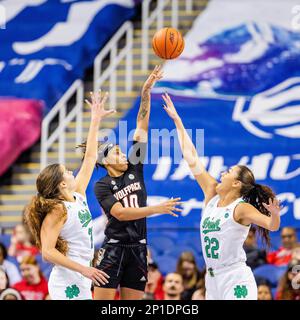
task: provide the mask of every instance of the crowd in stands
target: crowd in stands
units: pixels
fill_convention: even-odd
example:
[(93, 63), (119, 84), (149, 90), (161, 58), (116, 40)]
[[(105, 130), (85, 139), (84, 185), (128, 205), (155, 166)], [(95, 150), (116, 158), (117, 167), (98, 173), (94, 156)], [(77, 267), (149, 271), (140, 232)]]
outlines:
[[(247, 263), (254, 273), (258, 287), (258, 300), (300, 300), (300, 246), (298, 242), (296, 230), (291, 227), (284, 227), (281, 231), (281, 245), (277, 250), (268, 252), (257, 244), (255, 229), (251, 228), (244, 246), (247, 257)], [(32, 243), (30, 235), (25, 225), (21, 224), (16, 226), (7, 246), (0, 242), (0, 300), (45, 300), (49, 298), (47, 282), (52, 267), (43, 261), (38, 248)], [(161, 271), (159, 266), (151, 255), (151, 247), (148, 252), (148, 280), (143, 300), (205, 300), (205, 269), (199, 270), (194, 254), (188, 251), (183, 252), (178, 258), (176, 269), (165, 275)], [(116, 294), (116, 299), (120, 298)]]

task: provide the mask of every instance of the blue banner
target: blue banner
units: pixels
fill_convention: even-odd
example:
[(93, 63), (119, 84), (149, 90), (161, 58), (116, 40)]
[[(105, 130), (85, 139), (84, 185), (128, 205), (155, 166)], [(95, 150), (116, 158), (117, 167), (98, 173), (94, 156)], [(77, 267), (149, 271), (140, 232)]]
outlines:
[(92, 65), (94, 58), (123, 22), (131, 18), (135, 13), (135, 4), (139, 1), (127, 0), (91, 0), (79, 1), (53, 0), (49, 1), (39, 0), (32, 2), (22, 0), (13, 3), (5, 2), (7, 22), (4, 29), (0, 29), (0, 96), (11, 96), (21, 98), (31, 98), (45, 100), (48, 110), (54, 105), (76, 78), (83, 78), (85, 69)]
[[(156, 203), (170, 197), (181, 197), (184, 202), (182, 215), (177, 219), (167, 215), (162, 215), (148, 219), (148, 226), (155, 228), (199, 228), (201, 212), (203, 205), (203, 194), (184, 161), (174, 162), (175, 156), (180, 150), (177, 139), (159, 138), (155, 129), (165, 129), (169, 132), (174, 129), (174, 125), (162, 108), (163, 102), (160, 94), (166, 90), (171, 96), (186, 128), (190, 129), (194, 143), (196, 143), (196, 130), (203, 130), (203, 155), (203, 162), (211, 175), (219, 180), (221, 172), (236, 164), (245, 164), (253, 170), (257, 183), (268, 185), (274, 190), (283, 204), (281, 226), (292, 226), (300, 228), (300, 64), (300, 34), (291, 28), (291, 8), (297, 3), (293, 0), (279, 2), (261, 1), (254, 7), (251, 1), (221, 3), (225, 7), (220, 11), (220, 0), (212, 0), (203, 14), (195, 22), (193, 28), (186, 37), (186, 49), (180, 58), (166, 63), (164, 67), (164, 78), (154, 89), (150, 119), (148, 160), (145, 166), (145, 177), (149, 204)], [(139, 104), (139, 100), (123, 120), (127, 123), (128, 131), (135, 128)], [(152, 151), (159, 146), (161, 151), (155, 163), (151, 163)], [(129, 138), (117, 129), (121, 148)], [(170, 140), (170, 153), (166, 154)], [(99, 208), (95, 208), (94, 214), (99, 213)], [(95, 174), (101, 177), (102, 171)]]

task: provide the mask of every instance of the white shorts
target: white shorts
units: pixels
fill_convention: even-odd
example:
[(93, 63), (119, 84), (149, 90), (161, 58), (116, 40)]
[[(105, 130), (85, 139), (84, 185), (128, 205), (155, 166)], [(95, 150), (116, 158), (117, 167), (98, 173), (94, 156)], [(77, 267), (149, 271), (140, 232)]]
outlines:
[[(91, 289), (92, 281), (79, 273), (63, 267), (59, 266), (54, 266), (52, 270), (49, 278), (48, 287), (49, 293), (52, 300), (91, 300), (92, 298)], [(76, 262), (89, 266), (89, 263), (83, 263), (78, 261)], [(69, 258), (73, 260), (75, 259)]]
[(206, 300), (257, 300), (257, 287), (255, 279), (251, 270), (245, 263), (239, 263), (228, 267), (212, 271), (213, 275), (208, 269), (205, 277), (206, 293)]

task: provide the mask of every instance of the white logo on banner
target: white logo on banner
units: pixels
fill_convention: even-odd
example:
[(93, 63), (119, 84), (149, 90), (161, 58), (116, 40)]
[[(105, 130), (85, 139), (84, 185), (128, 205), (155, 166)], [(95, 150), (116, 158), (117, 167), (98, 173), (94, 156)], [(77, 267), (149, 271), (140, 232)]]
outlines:
[(34, 79), (43, 68), (48, 65), (60, 65), (69, 71), (72, 70), (72, 66), (65, 61), (63, 60), (54, 59), (50, 58), (48, 58), (44, 60), (30, 60), (26, 67), (22, 72), (15, 80), (16, 83), (25, 83), (29, 82)]
[(72, 4), (69, 10), (67, 21), (56, 23), (50, 31), (40, 38), (33, 41), (25, 42), (16, 42), (12, 45), (16, 53), (24, 55), (28, 54), (32, 54), (44, 49), (45, 47), (62, 46), (68, 46), (79, 40), (86, 32), (94, 18), (102, 8), (109, 4), (110, 5), (114, 4), (129, 7), (134, 7), (134, 1), (124, 0), (113, 1), (109, 0), (97, 0), (99, 1), (85, 2), (80, 2)]
[[(267, 132), (271, 129), (275, 134), (289, 138), (300, 138), (300, 82), (300, 77), (294, 77), (287, 80), (268, 90), (255, 95), (250, 102), (249, 108), (245, 111), (243, 110), (247, 104), (246, 98), (242, 97), (238, 98), (235, 105), (232, 117), (234, 121), (238, 121), (252, 134), (261, 138), (269, 139), (273, 137), (273, 133)], [(291, 104), (296, 101), (299, 101), (299, 104)], [(255, 123), (259, 124), (260, 129)]]
[(13, 19), (27, 7), (30, 6), (38, 6), (48, 1), (46, 0), (24, 0), (20, 1), (12, 0), (5, 0), (1, 2), (1, 5), (6, 8), (6, 16), (7, 22), (8, 22)]

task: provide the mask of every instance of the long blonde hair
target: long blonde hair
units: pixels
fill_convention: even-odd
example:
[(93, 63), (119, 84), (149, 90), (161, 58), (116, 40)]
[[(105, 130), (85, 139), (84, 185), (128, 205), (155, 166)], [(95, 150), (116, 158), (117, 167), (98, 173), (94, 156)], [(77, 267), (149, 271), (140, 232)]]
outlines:
[[(41, 250), (41, 230), (42, 224), (47, 214), (50, 214), (53, 209), (60, 208), (62, 213), (61, 218), (63, 219), (67, 216), (67, 212), (60, 194), (59, 185), (63, 180), (63, 173), (60, 164), (53, 164), (46, 167), (38, 176), (36, 183), (38, 194), (32, 198), (31, 202), (25, 210), (24, 219), (25, 224), (27, 225), (37, 247)], [(68, 245), (66, 241), (59, 236), (56, 245), (56, 249), (66, 256), (68, 249)]]

